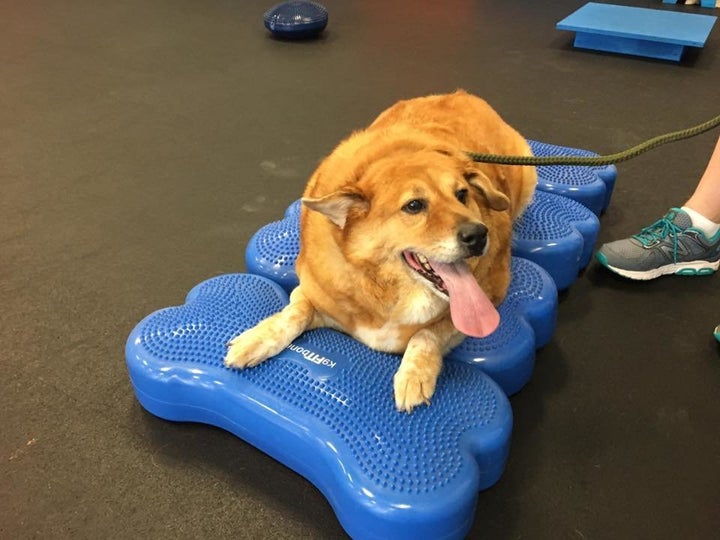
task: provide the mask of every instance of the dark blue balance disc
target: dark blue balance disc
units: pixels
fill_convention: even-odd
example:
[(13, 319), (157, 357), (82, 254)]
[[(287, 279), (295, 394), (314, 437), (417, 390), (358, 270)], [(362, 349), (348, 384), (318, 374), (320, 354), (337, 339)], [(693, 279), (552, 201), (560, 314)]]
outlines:
[(401, 357), (373, 351), (347, 336), (326, 328), (307, 332), (276, 357), (252, 369), (234, 370), (222, 365), (228, 340), (286, 305), (288, 297), (279, 286), (260, 276), (234, 274), (216, 277), (193, 288), (184, 305), (160, 310), (144, 319), (131, 333), (126, 348), (127, 367), (137, 399), (149, 412), (169, 420), (207, 423), (228, 430), (304, 476), (324, 494), (348, 534), (354, 539), (461, 540), (472, 526), (478, 491), (489, 487), (499, 479), (506, 464), (512, 427), (512, 411), (505, 393), (481, 370), (462, 362), (448, 361), (444, 367), (431, 405), (417, 408), (411, 415), (395, 411), (392, 380)]
[(328, 22), (328, 13), (325, 7), (317, 3), (308, 1), (288, 1), (277, 5), (268, 10), (264, 15), (264, 25), (274, 36), (285, 39), (304, 39), (314, 37), (324, 30)]

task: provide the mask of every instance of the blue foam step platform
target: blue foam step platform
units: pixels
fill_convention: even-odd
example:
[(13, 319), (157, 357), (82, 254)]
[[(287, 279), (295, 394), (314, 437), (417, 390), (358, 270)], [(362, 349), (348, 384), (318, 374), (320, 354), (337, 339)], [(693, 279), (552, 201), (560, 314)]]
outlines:
[(590, 2), (556, 24), (557, 29), (576, 32), (574, 47), (675, 61), (680, 60), (686, 46), (703, 47), (717, 18), (712, 16)]
[[(615, 165), (593, 167), (573, 166), (538, 166), (538, 189), (570, 198), (582, 204), (591, 210), (597, 215), (601, 215), (609, 206), (617, 175), (617, 169)], [(535, 156), (552, 157), (564, 156), (595, 157), (599, 154), (587, 150), (545, 143), (532, 140), (527, 140)]]
[(278, 285), (262, 277), (246, 274), (234, 274), (215, 277), (193, 288), (182, 306), (166, 308), (147, 316), (130, 334), (126, 348), (127, 369), (138, 400), (149, 412), (169, 420), (207, 423), (230, 431), (307, 478), (325, 495), (347, 533), (355, 539), (464, 539), (473, 521), (478, 491), (494, 484), (502, 474), (508, 453), (512, 424), (511, 406), (501, 388), (478, 368), (452, 360), (445, 363), (431, 406), (417, 408), (412, 414), (398, 413), (394, 407), (392, 379), (400, 357), (373, 351), (341, 333), (326, 329), (309, 331), (282, 353), (254, 368), (240, 371), (223, 367), (226, 341), (287, 304), (287, 295)]
[[(589, 264), (599, 229), (599, 221), (595, 214), (584, 206), (568, 198), (544, 192), (536, 192), (532, 201), (521, 218), (515, 225), (513, 235), (513, 255), (534, 261), (550, 274), (558, 289), (565, 289), (575, 281), (579, 272)], [(264, 226), (252, 237), (246, 249), (246, 266), (249, 272), (265, 276), (279, 283), (288, 292), (297, 286), (298, 281), (294, 266), (299, 250), (299, 204), (296, 200), (290, 207), (282, 220)]]

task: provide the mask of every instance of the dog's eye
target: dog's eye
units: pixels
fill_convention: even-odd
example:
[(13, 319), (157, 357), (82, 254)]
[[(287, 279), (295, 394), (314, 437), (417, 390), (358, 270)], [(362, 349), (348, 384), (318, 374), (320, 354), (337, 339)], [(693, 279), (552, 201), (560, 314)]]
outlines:
[(409, 201), (402, 207), (402, 211), (411, 214), (416, 214), (421, 212), (427, 208), (427, 202), (422, 199), (414, 199)]
[(466, 204), (468, 195), (468, 190), (466, 189), (459, 189), (455, 194), (457, 200), (463, 204)]

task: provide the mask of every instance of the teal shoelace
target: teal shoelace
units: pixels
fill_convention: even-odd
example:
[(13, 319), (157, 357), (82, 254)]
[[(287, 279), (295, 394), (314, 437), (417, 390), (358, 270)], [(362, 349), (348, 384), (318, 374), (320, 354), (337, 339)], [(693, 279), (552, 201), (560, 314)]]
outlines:
[(669, 213), (651, 225), (642, 229), (639, 234), (633, 235), (645, 248), (657, 242), (664, 240), (670, 236), (673, 243), (673, 261), (677, 264), (677, 258), (678, 236), (685, 230), (673, 222), (676, 215), (675, 211)]

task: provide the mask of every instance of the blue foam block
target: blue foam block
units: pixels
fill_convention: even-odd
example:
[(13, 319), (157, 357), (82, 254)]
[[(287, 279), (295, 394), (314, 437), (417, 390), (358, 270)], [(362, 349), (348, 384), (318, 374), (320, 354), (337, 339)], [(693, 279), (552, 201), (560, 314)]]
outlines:
[(676, 61), (680, 60), (685, 46), (703, 47), (717, 18), (712, 16), (590, 2), (585, 5), (558, 23), (556, 28), (576, 32), (575, 47)]
[[(513, 255), (534, 261), (550, 274), (559, 289), (565, 289), (574, 282), (578, 274), (590, 261), (591, 255), (599, 230), (599, 220), (588, 208), (565, 197), (548, 193), (536, 192), (532, 201), (521, 218), (516, 222), (513, 233)], [(246, 266), (249, 271), (269, 278), (281, 284), (286, 291), (290, 291), (299, 284), (294, 266), (299, 250), (299, 207), (296, 201), (288, 210), (282, 220), (264, 226), (251, 239), (246, 249)]]
[(163, 309), (145, 318), (130, 334), (126, 348), (127, 367), (138, 400), (149, 412), (169, 420), (207, 423), (228, 430), (303, 475), (325, 495), (348, 534), (357, 539), (463, 539), (472, 524), (478, 491), (494, 484), (503, 472), (508, 452), (512, 423), (511, 408), (502, 390), (480, 370), (461, 362), (446, 361), (431, 406), (418, 408), (409, 416), (394, 409), (392, 378), (399, 364), (399, 357), (370, 350), (349, 337), (328, 329), (309, 331), (280, 355), (254, 368), (240, 371), (222, 366), (228, 340), (284, 306), (288, 297), (279, 286), (260, 276), (233, 274), (210, 279), (194, 288), (182, 306)]
[[(617, 168), (613, 165), (592, 167), (568, 166), (537, 166), (538, 178), (538, 189), (570, 198), (584, 205), (598, 215), (604, 212), (609, 205), (617, 176)], [(595, 157), (599, 154), (587, 150), (528, 140), (534, 155), (551, 157), (564, 156)]]

